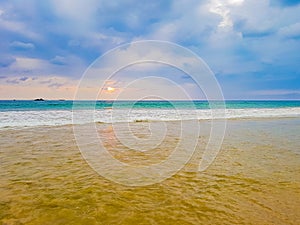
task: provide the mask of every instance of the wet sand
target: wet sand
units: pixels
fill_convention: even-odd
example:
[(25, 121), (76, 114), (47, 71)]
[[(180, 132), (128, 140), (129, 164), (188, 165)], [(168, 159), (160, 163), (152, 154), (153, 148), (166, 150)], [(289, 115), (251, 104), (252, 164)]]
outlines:
[[(0, 131), (0, 223), (5, 224), (300, 224), (300, 118), (288, 118), (284, 119), (240, 120), (229, 120), (226, 134), (220, 154), (209, 168), (203, 172), (197, 172), (197, 164), (208, 138), (209, 122), (201, 122), (202, 131), (194, 158), (180, 171), (174, 176), (160, 183), (142, 187), (130, 187), (112, 182), (98, 175), (83, 159), (77, 147), (71, 126), (41, 127), (21, 129), (5, 129)], [(114, 157), (127, 163), (151, 163), (164, 159), (174, 147), (174, 132), (178, 127), (177, 122), (167, 122), (167, 126), (173, 131), (160, 146), (148, 155), (147, 152), (133, 152), (121, 145), (113, 134), (113, 130), (110, 124), (97, 124), (97, 129), (106, 141), (106, 146)], [(142, 132), (148, 126), (147, 121), (132, 124), (132, 130), (138, 136), (148, 135)]]

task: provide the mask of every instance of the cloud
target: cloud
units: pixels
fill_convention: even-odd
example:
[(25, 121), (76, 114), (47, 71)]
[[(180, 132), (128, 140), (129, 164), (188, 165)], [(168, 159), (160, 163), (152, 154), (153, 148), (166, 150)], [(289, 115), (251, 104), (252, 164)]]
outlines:
[(62, 87), (67, 83), (52, 83), (47, 86), (50, 88), (57, 88)]
[(49, 61), (53, 64), (60, 65), (66, 65), (67, 63), (66, 58), (61, 56), (55, 56), (54, 58)]
[(17, 57), (15, 63), (11, 66), (13, 66), (13, 69), (20, 71), (39, 71), (43, 70), (43, 68), (47, 67), (47, 61), (42, 59), (33, 58), (21, 57)]
[(75, 77), (80, 78), (86, 68), (86, 66), (79, 57), (71, 56), (64, 57), (60, 56), (61, 57), (55, 57), (51, 60), (47, 60), (38, 58), (26, 57), (17, 57), (12, 61), (2, 61), (3, 64), (2, 69), (0, 66), (0, 73), (11, 77), (20, 75), (21, 74), (28, 76), (43, 77), (49, 76), (58, 75), (62, 77)]
[[(33, 99), (41, 97), (48, 99), (73, 99), (76, 89), (77, 81), (68, 78), (64, 78), (57, 76), (50, 76), (46, 77), (40, 77), (38, 78), (34, 77), (30, 77), (22, 82), (23, 77), (12, 77), (8, 79), (2, 80), (0, 78), (0, 95), (2, 99)], [(48, 82), (42, 82), (46, 80)]]
[(10, 78), (6, 77), (4, 78), (9, 78), (5, 80), (6, 83), (11, 84), (18, 84), (28, 81), (30, 81), (35, 80), (29, 77), (24, 76), (22, 77), (16, 77)]
[(88, 32), (95, 25), (96, 21), (93, 20), (98, 7), (96, 6), (100, 3), (96, 0), (79, 0), (75, 1), (69, 0), (53, 0), (52, 3), (53, 13), (60, 19), (62, 24), (64, 25), (67, 30), (65, 31), (71, 31), (72, 33), (76, 33), (80, 34), (81, 33)]
[(278, 34), (283, 37), (290, 38), (300, 38), (300, 22), (298, 23), (292, 24), (281, 28), (279, 29)]
[(244, 0), (227, 0), (223, 1), (219, 0), (212, 0), (210, 6), (210, 12), (214, 13), (220, 16), (221, 16), (222, 19), (218, 25), (218, 27), (222, 27), (220, 28), (227, 27), (231, 27), (233, 26), (233, 22), (230, 14), (231, 12), (230, 7), (234, 6), (238, 6), (242, 4), (243, 4)]
[(29, 79), (29, 77), (22, 77), (18, 79), (21, 81), (25, 81)]
[(35, 48), (34, 44), (30, 43), (21, 42), (17, 41), (15, 41), (11, 43), (10, 46), (12, 49), (17, 50), (31, 50)]
[[(28, 18), (24, 18), (23, 15), (27, 13), (26, 12), (32, 5), (30, 0), (25, 3), (27, 4), (22, 4), (22, 8), (21, 5), (16, 2), (12, 1), (6, 2), (0, 2), (0, 30), (4, 35), (11, 34), (20, 35), (24, 37), (25, 38), (33, 40), (40, 40), (40, 35), (34, 30), (30, 27), (28, 25)], [(31, 14), (26, 16), (35, 16)]]
[[(93, 0), (83, 1), (59, 0), (49, 1), (28, 0), (25, 5), (16, 0), (0, 1), (0, 31), (1, 35), (0, 52), (0, 73), (14, 80), (15, 77), (56, 77), (79, 79), (89, 64), (108, 50), (124, 43), (136, 40), (153, 39), (172, 41), (192, 50), (205, 60), (216, 74), (222, 85), (227, 85), (233, 76), (236, 81), (235, 85), (240, 85), (242, 89), (255, 91), (262, 82), (268, 90), (267, 80), (276, 83), (272, 88), (286, 90), (287, 86), (300, 81), (299, 61), (300, 41), (299, 13), (300, 7), (299, 1), (267, 0), (254, 1), (250, 0), (206, 0), (202, 1), (194, 0), (141, 1), (133, 0), (103, 1)], [(29, 83), (30, 79), (24, 82), (18, 81), (20, 86)], [(287, 80), (284, 84), (279, 81), (282, 76)], [(184, 83), (187, 79), (182, 78), (176, 81)], [(238, 97), (244, 93), (237, 93)], [(137, 74), (139, 71), (130, 71)], [(55, 83), (67, 85), (62, 82)], [(293, 90), (298, 89), (293, 85)], [(129, 72), (126, 76), (130, 77)]]
[(6, 83), (11, 84), (19, 84), (20, 82), (20, 80), (18, 79), (8, 79), (7, 78)]
[(11, 84), (21, 84), (24, 86), (29, 86), (27, 87), (34, 86), (56, 88), (61, 87), (65, 85), (77, 85), (77, 83), (75, 80), (67, 78), (63, 78), (58, 76), (47, 76), (36, 78), (37, 77), (19, 76), (16, 76), (12, 77), (3, 77), (2, 82), (1, 80), (0, 84), (6, 84), (4, 83)]
[(16, 61), (15, 58), (14, 58), (11, 56), (6, 56), (0, 55), (0, 67), (7, 67), (9, 66)]
[(74, 84), (74, 81), (73, 81), (69, 79), (59, 77), (55, 76), (53, 77), (46, 77), (42, 79), (40, 78), (35, 81), (35, 83), (38, 83), (44, 86), (51, 88), (58, 88), (71, 83)]

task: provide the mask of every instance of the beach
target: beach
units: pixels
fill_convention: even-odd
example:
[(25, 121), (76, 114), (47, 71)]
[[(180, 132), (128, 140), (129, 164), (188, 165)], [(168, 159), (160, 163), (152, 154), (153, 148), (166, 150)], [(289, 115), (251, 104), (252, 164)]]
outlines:
[[(138, 187), (131, 187), (113, 182), (101, 176), (92, 169), (83, 158), (76, 144), (72, 125), (62, 125), (23, 127), (7, 127), (0, 130), (0, 158), (1, 162), (0, 179), (0, 220), (2, 224), (296, 224), (300, 224), (300, 117), (292, 118), (237, 118), (228, 120), (226, 132), (220, 153), (207, 170), (199, 173), (197, 165), (209, 138), (210, 122), (205, 120), (200, 122), (201, 131), (195, 153), (190, 161), (175, 175), (159, 183)], [(127, 151), (126, 147), (122, 146), (114, 135), (113, 124), (100, 122), (95, 124), (98, 132), (106, 137), (105, 145), (113, 156), (124, 163), (151, 163), (165, 159), (174, 146), (174, 139), (167, 135), (162, 146), (158, 146), (152, 153)], [(130, 122), (132, 132), (140, 136), (151, 121)], [(165, 121), (169, 130), (177, 130), (178, 121)], [(127, 123), (118, 123), (120, 127), (127, 126)]]
[(231, 0), (181, 1), (83, 1), (79, 0), (43, 1), (0, 1), (0, 225), (300, 225), (300, 16), (300, 1), (269, 0), (259, 1)]

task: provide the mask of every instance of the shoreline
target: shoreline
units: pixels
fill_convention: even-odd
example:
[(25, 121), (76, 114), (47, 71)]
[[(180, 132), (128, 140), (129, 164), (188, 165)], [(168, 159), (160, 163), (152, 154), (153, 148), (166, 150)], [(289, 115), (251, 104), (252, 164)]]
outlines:
[[(142, 120), (138, 120), (126, 122), (127, 121), (113, 122), (104, 122), (96, 121), (90, 124), (97, 124), (95, 125), (104, 124), (110, 125), (117, 124), (124, 124), (145, 123), (176, 123), (181, 122), (196, 121), (200, 123), (210, 122), (213, 121), (217, 122), (218, 121), (227, 121), (227, 123), (231, 121), (258, 121), (279, 120), (295, 120), (299, 119), (300, 121), (300, 116), (296, 115), (298, 116), (289, 116), (267, 117), (248, 117), (230, 118), (222, 119), (224, 118), (208, 119), (197, 119), (175, 120), (146, 120), (148, 119)], [(91, 123), (87, 123), (75, 124), (70, 123), (68, 124), (47, 125), (43, 125), (21, 126), (10, 126), (0, 127), (0, 131), (11, 130), (22, 130), (38, 128), (46, 128), (65, 127), (82, 126)]]

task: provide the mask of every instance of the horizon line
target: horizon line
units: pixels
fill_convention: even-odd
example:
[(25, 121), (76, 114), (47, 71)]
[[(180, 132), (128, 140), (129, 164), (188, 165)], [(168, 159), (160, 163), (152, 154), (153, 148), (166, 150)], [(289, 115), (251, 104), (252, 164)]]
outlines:
[(300, 99), (210, 99), (212, 100), (204, 99), (173, 99), (167, 100), (161, 99), (95, 99), (55, 99), (39, 98), (35, 98), (33, 99), (0, 99), (0, 101), (33, 101), (37, 99), (42, 99), (45, 101), (223, 101), (221, 100), (228, 101), (300, 101)]

